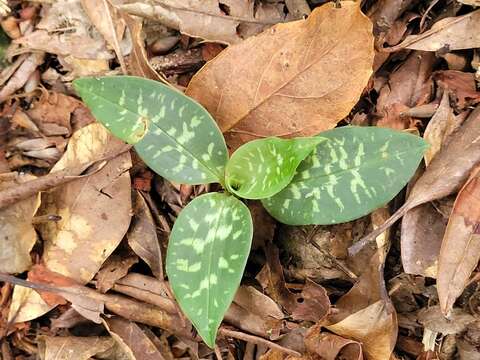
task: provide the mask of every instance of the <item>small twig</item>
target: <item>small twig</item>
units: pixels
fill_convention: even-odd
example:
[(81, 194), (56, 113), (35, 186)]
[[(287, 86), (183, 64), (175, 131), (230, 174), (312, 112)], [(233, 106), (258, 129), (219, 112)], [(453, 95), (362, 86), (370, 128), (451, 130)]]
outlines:
[(214, 350), (217, 360), (223, 360), (222, 357), (219, 347), (216, 345), (214, 349)]
[(221, 327), (218, 332), (224, 336), (235, 338), (243, 341), (265, 346), (271, 349), (274, 349), (285, 353), (294, 356), (300, 357), (302, 355), (296, 351), (286, 348), (280, 345), (268, 340), (264, 339), (260, 337), (240, 332), (231, 330)]

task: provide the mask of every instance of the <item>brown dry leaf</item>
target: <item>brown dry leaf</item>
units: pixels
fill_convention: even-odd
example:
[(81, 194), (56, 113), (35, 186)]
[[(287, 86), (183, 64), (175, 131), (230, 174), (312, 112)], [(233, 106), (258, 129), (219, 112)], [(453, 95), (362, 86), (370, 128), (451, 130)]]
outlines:
[(458, 0), (459, 2), (467, 5), (476, 6), (480, 6), (480, 0)]
[(127, 71), (119, 39), (123, 34), (125, 25), (119, 22), (120, 19), (116, 9), (106, 0), (81, 0), (82, 7), (93, 24), (106, 41), (114, 50), (121, 67), (123, 74), (126, 75)]
[[(30, 252), (38, 238), (32, 224), (32, 219), (40, 205), (40, 194), (36, 193), (29, 197), (14, 204), (0, 210), (0, 272), (11, 273), (20, 273), (28, 270), (31, 264)], [(12, 178), (4, 180), (0, 179), (0, 190), (8, 188), (21, 186), (22, 183), (33, 178), (33, 176), (20, 174)]]
[(445, 232), (439, 256), (437, 286), (441, 309), (444, 314), (448, 314), (451, 310), (456, 299), (460, 296), (468, 282), (470, 275), (476, 267), (480, 258), (480, 168), (476, 168), (472, 173), (470, 178), (458, 194)]
[[(36, 26), (36, 30), (14, 41), (14, 43), (22, 45), (27, 49), (39, 50), (63, 56), (70, 56), (82, 59), (112, 59), (113, 55), (106, 47), (105, 39), (96, 31), (92, 31), (92, 24), (83, 9), (79, 0), (61, 0), (55, 2), (50, 6), (45, 4), (40, 22)], [(74, 26), (64, 26), (67, 24), (74, 24)]]
[(377, 112), (381, 117), (377, 124), (378, 126), (394, 128), (400, 130), (410, 128), (413, 122), (412, 118), (402, 115), (404, 111), (410, 108), (425, 104), (429, 100), (433, 86), (432, 80), (430, 79), (432, 72), (432, 67), (436, 59), (434, 54), (426, 52), (415, 51), (411, 53), (405, 62), (389, 76), (388, 82), (381, 88), (377, 102)]
[(480, 107), (478, 106), (469, 116), (458, 130), (452, 134), (448, 142), (433, 159), (429, 166), (413, 187), (407, 200), (403, 206), (398, 210), (383, 224), (349, 248), (350, 253), (355, 254), (368, 243), (374, 240), (378, 235), (384, 231), (410, 210), (421, 204), (448, 196), (460, 189), (468, 178), (473, 167), (480, 162), (480, 127), (477, 125), (480, 120)]
[[(45, 195), (39, 215), (46, 214), (57, 214), (63, 219), (58, 222), (42, 224), (39, 229), (45, 242), (43, 261), (48, 269), (69, 277), (81, 283), (86, 283), (92, 279), (103, 263), (118, 245), (127, 231), (130, 221), (131, 202), (129, 169), (131, 165), (130, 154), (124, 153), (111, 160), (97, 173), (60, 186)], [(75, 132), (64, 155), (51, 171), (53, 172), (77, 166), (103, 156), (117, 152), (125, 144), (114, 138), (101, 124), (93, 123)], [(24, 315), (31, 319), (43, 314), (24, 309)], [(44, 312), (48, 311), (49, 307), (45, 305)], [(16, 308), (10, 310), (16, 313)]]
[(234, 148), (253, 138), (285, 135), (312, 135), (335, 126), (337, 122), (347, 115), (360, 96), (372, 72), (373, 52), (373, 38), (370, 21), (361, 13), (358, 3), (344, 1), (341, 8), (336, 8), (332, 2), (315, 9), (308, 19), (277, 25), (257, 36), (249, 38), (243, 42), (229, 47), (208, 63), (192, 78), (186, 93), (200, 102), (212, 115), (226, 134), (227, 142)]
[(143, 28), (142, 20), (137, 17), (122, 13), (122, 16), (131, 34), (132, 40), (132, 51), (130, 55), (129, 68), (131, 74), (137, 76), (148, 78), (168, 84), (167, 80), (152, 68), (148, 60), (145, 48), (145, 44), (142, 32), (142, 26)]
[(441, 49), (445, 49), (449, 51), (456, 50), (477, 48), (480, 47), (480, 10), (476, 10), (465, 15), (445, 18), (435, 23), (431, 29), (419, 35), (410, 35), (404, 41), (398, 45), (387, 49), (389, 51), (395, 51), (404, 48), (427, 51), (436, 51)]
[(458, 121), (453, 112), (453, 110), (450, 106), (449, 91), (444, 91), (439, 107), (429, 122), (424, 132), (424, 139), (431, 145), (424, 156), (425, 163), (427, 167), (433, 158), (439, 151), (443, 145), (447, 137), (459, 126)]
[(435, 208), (431, 203), (426, 203), (411, 210), (403, 217), (401, 228), (401, 254), (402, 264), (405, 272), (409, 274), (416, 274), (433, 278), (437, 278), (438, 256), (447, 221)]
[(107, 329), (112, 337), (119, 345), (123, 349), (125, 353), (130, 354), (129, 358), (136, 360), (166, 360), (154, 343), (138, 325), (133, 322), (117, 317), (116, 317), (106, 319), (104, 324), (106, 325)]
[(136, 191), (134, 198), (134, 214), (131, 227), (127, 235), (128, 243), (132, 250), (143, 260), (147, 263), (155, 276), (159, 279), (164, 280), (163, 270), (162, 253), (156, 229), (156, 225), (147, 203), (145, 199), (139, 191)]
[[(158, 0), (154, 2), (139, 2), (120, 5), (117, 7), (133, 15), (154, 19), (171, 28), (178, 30), (182, 33), (194, 37), (198, 37), (209, 41), (230, 44), (237, 43), (243, 40), (239, 33), (239, 25), (245, 23), (249, 25), (255, 24), (255, 32), (250, 31), (250, 35), (261, 30), (267, 25), (281, 21), (281, 18), (267, 19), (261, 19), (264, 17), (262, 13), (254, 10), (254, 2), (250, 0), (245, 1), (227, 0), (220, 1), (216, 0)], [(228, 8), (229, 13), (227, 14), (222, 11), (220, 3)]]
[(234, 303), (235, 303), (251, 313), (261, 316), (269, 316), (276, 319), (282, 319), (285, 317), (280, 307), (270, 298), (251, 286), (241, 285), (235, 294)]
[(110, 337), (79, 337), (69, 336), (65, 337), (55, 336), (38, 336), (39, 355), (41, 360), (88, 360), (95, 356), (106, 352), (114, 347), (115, 341)]
[(128, 272), (131, 267), (138, 262), (138, 257), (131, 253), (124, 256), (118, 255), (111, 255), (104, 264), (97, 274), (96, 277), (97, 282), (96, 287), (101, 293), (105, 293), (111, 289), (115, 285), (116, 281), (124, 277)]
[(447, 90), (451, 93), (456, 101), (455, 104), (457, 108), (464, 109), (477, 103), (480, 102), (480, 93), (477, 89), (475, 75), (476, 74), (452, 70), (435, 71), (434, 78), (438, 85), (446, 91)]
[(309, 330), (305, 339), (305, 343), (307, 351), (312, 354), (320, 355), (322, 360), (334, 360), (338, 359), (353, 360), (363, 360), (362, 344), (356, 341), (351, 340), (329, 333), (321, 333), (321, 329), (318, 325), (313, 327)]
[(83, 104), (78, 100), (70, 96), (65, 95), (61, 93), (50, 92), (33, 103), (31, 107), (27, 112), (28, 115), (42, 132), (45, 136), (64, 136), (69, 137), (72, 131), (71, 118), (74, 111), (78, 108), (83, 107)]
[[(367, 268), (350, 291), (339, 299), (335, 304), (336, 312), (332, 312), (325, 327), (336, 334), (362, 343), (363, 351), (369, 360), (380, 360), (389, 359), (395, 346), (398, 330), (397, 315), (394, 307), (388, 295), (385, 285), (383, 271), (385, 261), (389, 245), (388, 239), (389, 233), (385, 232), (376, 238), (378, 250), (371, 260)], [(388, 216), (388, 210), (380, 209), (372, 214), (372, 221), (374, 228), (383, 222)]]
[(297, 305), (292, 314), (293, 319), (296, 320), (319, 322), (325, 319), (328, 315), (330, 311), (331, 305), (326, 289), (312, 281), (307, 281), (301, 293), (301, 297), (297, 301)]

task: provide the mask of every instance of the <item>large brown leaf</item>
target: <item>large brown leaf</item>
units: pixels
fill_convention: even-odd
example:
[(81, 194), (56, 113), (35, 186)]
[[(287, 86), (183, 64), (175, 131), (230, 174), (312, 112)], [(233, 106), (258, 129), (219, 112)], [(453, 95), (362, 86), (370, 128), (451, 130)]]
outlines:
[(308, 19), (284, 24), (279, 24), (268, 30), (239, 44), (231, 46), (203, 67), (192, 79), (186, 93), (204, 105), (217, 121), (222, 131), (226, 132), (227, 141), (232, 148), (258, 137), (281, 135), (285, 136), (312, 135), (335, 126), (337, 122), (346, 116), (359, 98), (372, 72), (373, 52), (372, 24), (360, 11), (358, 3), (344, 1), (341, 8), (335, 8), (334, 4), (330, 3), (314, 10)]
[[(110, 161), (97, 173), (60, 186), (44, 196), (39, 214), (55, 214), (61, 216), (61, 220), (56, 223), (43, 224), (39, 229), (45, 243), (43, 257), (43, 261), (48, 269), (69, 277), (81, 283), (86, 283), (91, 280), (100, 268), (102, 264), (118, 245), (127, 231), (130, 222), (131, 212), (130, 176), (128, 170), (131, 166), (130, 153), (123, 153)], [(124, 146), (122, 142), (116, 139), (100, 124), (93, 123), (75, 132), (64, 155), (51, 171), (53, 172), (83, 164), (117, 151)], [(31, 303), (35, 306), (26, 305), (22, 307), (17, 315), (18, 322), (36, 318), (51, 308), (43, 304), (36, 293), (31, 293), (32, 298), (26, 300), (27, 304)], [(15, 291), (11, 313), (16, 313), (15, 305), (22, 304), (16, 300)]]
[(477, 168), (467, 183), (460, 191), (457, 197), (449, 220), (440, 251), (438, 269), (437, 287), (441, 309), (444, 314), (448, 314), (452, 308), (455, 301), (462, 293), (468, 281), (469, 277), (477, 265), (480, 258), (480, 168)]

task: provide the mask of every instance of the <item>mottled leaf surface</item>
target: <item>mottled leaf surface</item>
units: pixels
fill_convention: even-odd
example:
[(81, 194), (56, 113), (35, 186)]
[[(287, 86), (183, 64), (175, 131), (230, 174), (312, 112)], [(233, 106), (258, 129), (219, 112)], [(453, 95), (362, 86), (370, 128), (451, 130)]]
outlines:
[(370, 127), (345, 127), (327, 131), (320, 135), (328, 140), (318, 144), (316, 151), (301, 163), (293, 180), (286, 188), (272, 197), (262, 201), (267, 210), (279, 221), (293, 225), (316, 224), (330, 224), (350, 221), (366, 214), (390, 201), (403, 187), (413, 174), (419, 163), (427, 146), (424, 140), (416, 136), (384, 128)]
[(249, 199), (259, 199), (272, 196), (282, 190), (292, 179), (298, 166), (315, 148), (323, 139), (319, 137), (289, 139), (271, 138), (261, 139), (252, 141), (242, 146), (233, 154), (226, 167), (225, 178), (225, 182), (227, 189), (238, 196)]
[(167, 254), (166, 268), (170, 283), (176, 298), (183, 311), (193, 324), (207, 345), (214, 347), (216, 334), (225, 313), (233, 299), (242, 277), (250, 249), (253, 232), (252, 221), (248, 208), (235, 197), (220, 193), (210, 193), (196, 198), (187, 205), (180, 214), (175, 223), (170, 236)]
[(147, 165), (156, 172), (169, 180), (181, 183), (192, 184), (219, 182), (223, 180), (224, 166), (228, 157), (225, 142), (214, 120), (202, 106), (179, 92), (161, 83), (143, 78), (127, 76), (117, 76), (115, 77), (83, 78), (74, 81), (74, 86), (84, 101), (92, 111), (95, 117), (116, 136), (130, 144), (134, 144), (137, 152)]

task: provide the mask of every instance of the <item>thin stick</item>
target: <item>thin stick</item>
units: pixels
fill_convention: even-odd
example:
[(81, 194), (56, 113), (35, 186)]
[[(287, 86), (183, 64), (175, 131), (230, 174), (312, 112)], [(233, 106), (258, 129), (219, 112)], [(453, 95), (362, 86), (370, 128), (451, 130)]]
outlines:
[(227, 329), (223, 327), (219, 328), (219, 333), (225, 336), (234, 338), (259, 345), (263, 345), (269, 348), (277, 350), (288, 354), (294, 356), (299, 357), (302, 355), (296, 351), (286, 348), (280, 345), (260, 337), (244, 333)]

